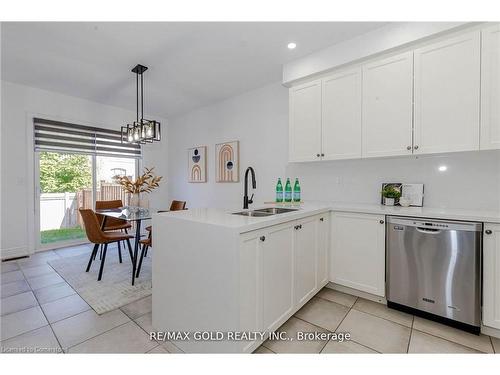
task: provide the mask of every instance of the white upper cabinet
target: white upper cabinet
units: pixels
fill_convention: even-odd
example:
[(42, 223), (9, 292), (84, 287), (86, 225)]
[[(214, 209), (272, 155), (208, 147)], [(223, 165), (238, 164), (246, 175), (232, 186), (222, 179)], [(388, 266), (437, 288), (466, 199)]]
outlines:
[(323, 79), (322, 86), (322, 159), (327, 160), (357, 158), (361, 158), (361, 68), (355, 68)]
[(500, 149), (500, 59), (500, 25), (496, 24), (479, 30), (467, 31), (430, 42), (416, 49), (370, 61), (291, 88), (289, 92), (289, 160), (293, 162), (399, 156), (495, 149)]
[(414, 114), (415, 118), (414, 131), (414, 153), (432, 153), (479, 150), (479, 116), (480, 94), (480, 31), (475, 31), (423, 47), (414, 51), (415, 66), (414, 79)]
[(401, 54), (368, 64), (363, 67), (363, 95), (362, 118), (362, 157), (377, 157), (412, 154), (412, 90), (413, 56), (411, 51)]
[(289, 126), (289, 161), (294, 162), (319, 160), (321, 155), (321, 81), (319, 80), (292, 88), (289, 93)]
[(484, 150), (489, 149), (500, 149), (500, 25), (496, 25), (482, 30), (482, 48), (481, 89), (481, 124), (480, 149)]

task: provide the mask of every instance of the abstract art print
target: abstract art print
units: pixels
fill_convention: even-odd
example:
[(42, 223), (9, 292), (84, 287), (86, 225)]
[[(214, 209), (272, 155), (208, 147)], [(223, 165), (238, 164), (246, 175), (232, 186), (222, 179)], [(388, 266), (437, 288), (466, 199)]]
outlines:
[(234, 141), (218, 144), (217, 143), (215, 149), (216, 155), (216, 182), (239, 182), (239, 141)]
[(206, 146), (202, 146), (188, 149), (188, 182), (193, 183), (203, 183), (207, 181), (206, 164)]

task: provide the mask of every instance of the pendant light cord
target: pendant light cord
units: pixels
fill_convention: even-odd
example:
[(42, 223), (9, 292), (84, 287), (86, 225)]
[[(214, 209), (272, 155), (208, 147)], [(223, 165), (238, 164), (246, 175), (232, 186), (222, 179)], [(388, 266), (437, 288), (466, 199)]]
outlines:
[(142, 123), (144, 118), (143, 113), (143, 73), (141, 73), (141, 125)]
[(138, 89), (139, 81), (139, 76), (137, 72), (136, 75), (136, 122), (140, 121), (139, 120), (139, 87)]

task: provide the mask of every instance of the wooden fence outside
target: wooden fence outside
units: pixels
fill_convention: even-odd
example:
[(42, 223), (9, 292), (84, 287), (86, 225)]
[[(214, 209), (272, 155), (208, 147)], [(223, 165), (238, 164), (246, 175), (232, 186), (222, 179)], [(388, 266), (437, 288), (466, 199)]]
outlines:
[[(124, 192), (121, 185), (101, 181), (99, 189), (96, 189), (96, 201), (105, 200), (116, 200), (120, 199), (124, 205), (128, 205), (130, 197), (130, 193)], [(92, 188), (84, 189), (77, 192), (76, 196), (77, 204), (78, 208), (90, 209), (94, 209), (93, 203), (92, 192)], [(83, 229), (83, 221), (82, 223), (81, 215), (77, 214), (78, 223)]]

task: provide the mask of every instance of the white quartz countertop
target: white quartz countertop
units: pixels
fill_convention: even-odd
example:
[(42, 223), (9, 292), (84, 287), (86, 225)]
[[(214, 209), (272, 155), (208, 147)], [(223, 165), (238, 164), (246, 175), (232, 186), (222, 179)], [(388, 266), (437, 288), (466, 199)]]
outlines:
[(255, 206), (250, 209), (270, 207), (276, 207), (297, 208), (297, 211), (263, 217), (250, 217), (232, 214), (243, 210), (228, 210), (213, 208), (196, 208), (180, 211), (160, 213), (156, 215), (187, 221), (236, 229), (241, 233), (302, 218), (308, 216), (331, 211), (403, 216), (423, 217), (427, 218), (485, 222), (500, 223), (500, 211), (493, 211), (471, 210), (443, 208), (421, 207), (394, 207), (374, 204), (328, 202), (313, 202), (309, 201), (299, 204), (267, 205)]
[(213, 208), (196, 208), (180, 211), (176, 211), (165, 213), (160, 213), (156, 215), (172, 218), (211, 225), (220, 226), (236, 229), (242, 233), (286, 222), (317, 214), (331, 211), (331, 205), (327, 202), (307, 202), (297, 205), (264, 205), (252, 207), (250, 210), (269, 207), (275, 207), (296, 208), (296, 211), (263, 217), (251, 217), (232, 214), (243, 210), (228, 210)]
[(422, 207), (385, 206), (380, 204), (343, 203), (336, 202), (332, 202), (330, 207), (332, 211), (343, 212), (352, 212), (402, 216), (423, 217), (427, 218), (485, 222), (500, 223), (500, 211), (473, 210), (463, 209), (444, 208)]

